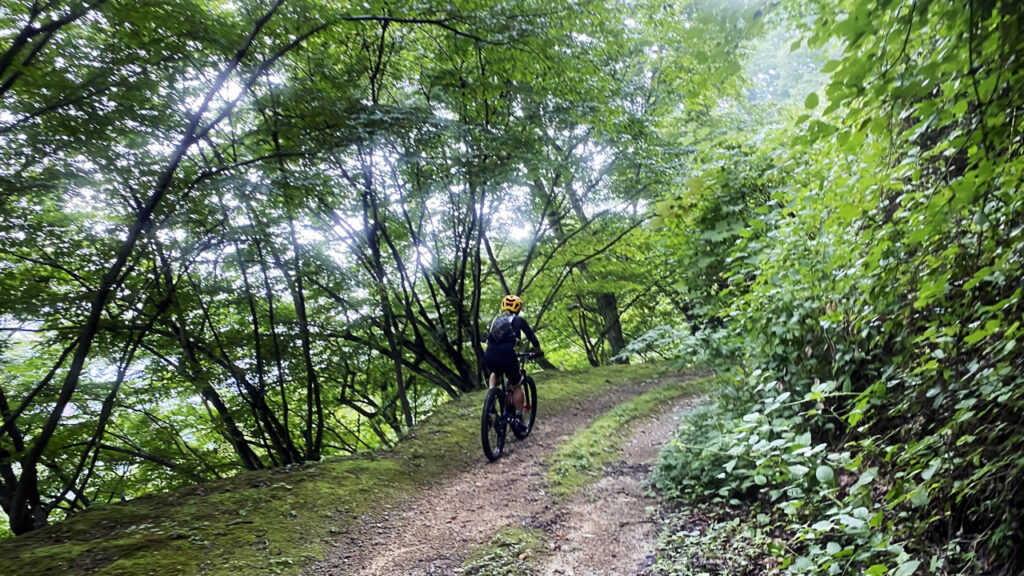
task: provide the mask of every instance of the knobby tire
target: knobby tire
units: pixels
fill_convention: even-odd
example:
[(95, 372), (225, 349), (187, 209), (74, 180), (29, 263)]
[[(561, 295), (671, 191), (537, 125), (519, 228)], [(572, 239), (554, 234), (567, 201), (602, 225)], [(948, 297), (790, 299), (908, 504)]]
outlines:
[(536, 418), (537, 404), (536, 385), (534, 381), (531, 377), (527, 376), (522, 385), (526, 403), (530, 406), (527, 410), (524, 405), (523, 415), (524, 425), (522, 429), (513, 426), (512, 429), (516, 437), (521, 440), (527, 438), (532, 431)]
[(481, 436), (483, 452), (490, 462), (497, 460), (502, 455), (506, 437), (506, 424), (501, 417), (502, 394), (500, 389), (492, 388), (489, 389), (484, 402), (481, 420)]

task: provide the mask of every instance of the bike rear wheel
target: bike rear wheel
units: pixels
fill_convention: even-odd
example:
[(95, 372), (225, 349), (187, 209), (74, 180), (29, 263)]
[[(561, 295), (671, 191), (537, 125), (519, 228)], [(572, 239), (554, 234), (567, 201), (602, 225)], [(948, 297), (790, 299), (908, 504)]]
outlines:
[(513, 425), (512, 429), (516, 437), (521, 440), (527, 438), (532, 431), (535, 421), (537, 408), (536, 385), (532, 377), (526, 376), (522, 385), (525, 401), (523, 409), (523, 426), (520, 428)]
[(507, 424), (501, 414), (503, 396), (500, 390), (496, 388), (490, 388), (485, 398), (481, 421), (481, 436), (483, 452), (489, 461), (495, 461), (501, 456), (505, 444)]

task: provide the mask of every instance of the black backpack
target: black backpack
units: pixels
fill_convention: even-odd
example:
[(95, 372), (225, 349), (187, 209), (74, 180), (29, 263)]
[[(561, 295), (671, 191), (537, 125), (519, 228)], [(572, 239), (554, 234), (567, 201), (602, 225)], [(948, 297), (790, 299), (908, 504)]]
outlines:
[(489, 341), (494, 344), (509, 343), (515, 343), (517, 339), (516, 331), (513, 326), (513, 320), (516, 316), (512, 314), (505, 314), (495, 317), (490, 326), (489, 331)]

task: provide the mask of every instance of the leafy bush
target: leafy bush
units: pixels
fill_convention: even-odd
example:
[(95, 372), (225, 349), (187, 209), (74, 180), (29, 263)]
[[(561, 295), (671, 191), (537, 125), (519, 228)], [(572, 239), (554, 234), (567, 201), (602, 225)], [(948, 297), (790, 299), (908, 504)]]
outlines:
[(669, 360), (675, 368), (686, 368), (705, 367), (728, 358), (734, 358), (740, 350), (737, 340), (725, 328), (708, 328), (695, 331), (685, 326), (658, 326), (631, 341), (615, 359), (622, 360), (638, 356), (642, 359), (652, 355)]
[(824, 94), (806, 98), (807, 113), (796, 121), (774, 168), (782, 181), (766, 204), (731, 241), (720, 272), (737, 288), (717, 313), (742, 342), (741, 371), (714, 405), (691, 420), (661, 458), (658, 484), (671, 495), (745, 502), (765, 513), (764, 523), (785, 527), (785, 547), (777, 552), (790, 573), (941, 574), (1012, 574), (1022, 569), (1024, 484), (1016, 481), (1024, 470), (1024, 355), (1021, 350), (1024, 262), (1024, 136), (1017, 120), (1024, 107), (1024, 65), (1003, 48), (1022, 45), (1024, 5), (1002, 1), (967, 7), (931, 1), (898, 7), (856, 0), (842, 3), (809, 2), (808, 39), (816, 47), (838, 39), (843, 52), (823, 68), (834, 75)]

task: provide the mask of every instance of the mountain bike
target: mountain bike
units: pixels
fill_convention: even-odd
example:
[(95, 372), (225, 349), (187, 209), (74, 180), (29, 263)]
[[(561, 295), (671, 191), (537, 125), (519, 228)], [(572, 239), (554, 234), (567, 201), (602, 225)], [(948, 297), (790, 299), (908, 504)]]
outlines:
[(536, 418), (537, 402), (535, 381), (526, 373), (525, 363), (540, 356), (534, 353), (517, 353), (520, 363), (520, 379), (525, 399), (521, 418), (517, 418), (512, 401), (512, 384), (503, 377), (501, 388), (490, 388), (485, 398), (481, 421), (481, 436), (483, 451), (489, 461), (495, 461), (503, 454), (507, 431), (510, 427), (514, 435), (521, 440), (527, 438), (532, 431)]

